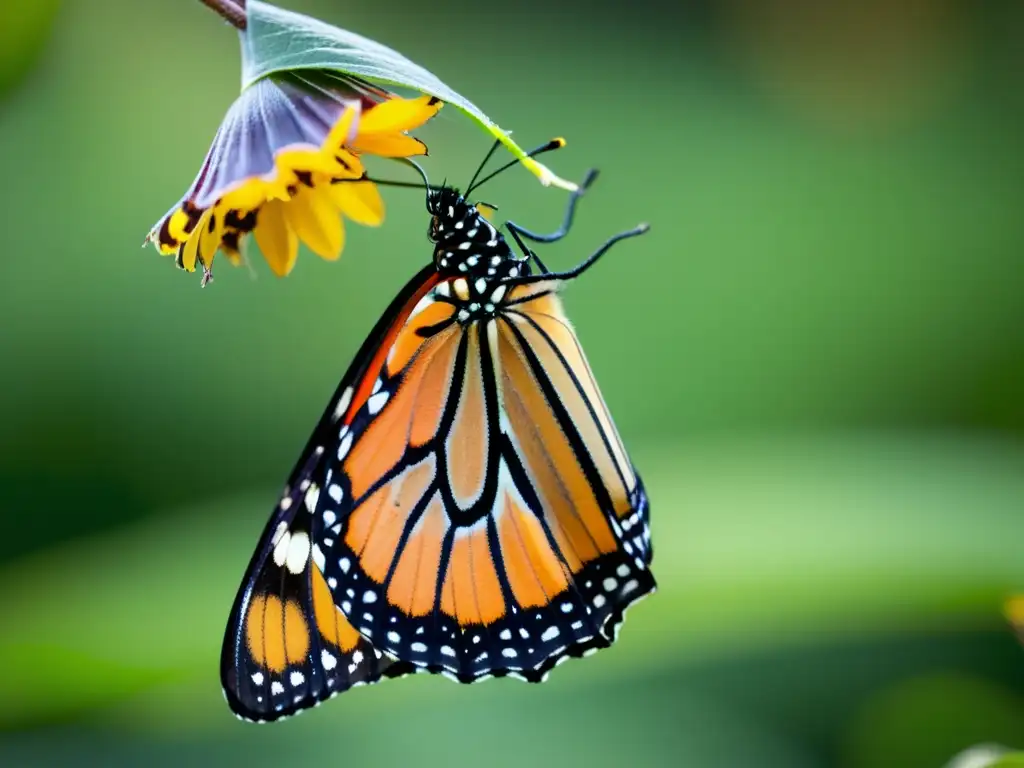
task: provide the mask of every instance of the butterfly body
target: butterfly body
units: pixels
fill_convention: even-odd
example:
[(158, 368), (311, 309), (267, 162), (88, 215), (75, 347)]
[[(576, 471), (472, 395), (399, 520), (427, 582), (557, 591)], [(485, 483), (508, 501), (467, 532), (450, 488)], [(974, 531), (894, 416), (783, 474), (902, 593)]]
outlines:
[(573, 329), (562, 308), (557, 291), (597, 257), (571, 273), (532, 273), (529, 250), (517, 255), (491, 222), (457, 191), (444, 186), (428, 194), (434, 257), (401, 291), (355, 357), (308, 444), (268, 526), (235, 603), (222, 657), (222, 677), (231, 708), (248, 719), (276, 719), (357, 684), (419, 671), (436, 672), (466, 683), (505, 675), (540, 682), (557, 663), (612, 645), (627, 607), (656, 589), (650, 570), (649, 504), (642, 482), (630, 463)]

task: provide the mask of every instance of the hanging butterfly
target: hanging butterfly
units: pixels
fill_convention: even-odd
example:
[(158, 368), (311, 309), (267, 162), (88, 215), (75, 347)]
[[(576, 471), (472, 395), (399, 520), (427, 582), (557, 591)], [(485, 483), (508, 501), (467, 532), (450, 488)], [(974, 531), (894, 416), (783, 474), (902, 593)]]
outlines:
[[(469, 194), (512, 162), (474, 184), (493, 147), (463, 194), (447, 186), (432, 188), (422, 172), (435, 255), (390, 305), (360, 349), (308, 443), (263, 534), (233, 606), (222, 653), (221, 678), (230, 708), (245, 720), (276, 720), (358, 685), (419, 671), (442, 673), (466, 684), (498, 675), (540, 682), (556, 664), (612, 645), (627, 607), (654, 591), (647, 495), (629, 460), (558, 294), (564, 284), (583, 273), (618, 241), (647, 231), (646, 224), (614, 236), (573, 270), (551, 273), (523, 241), (553, 242), (568, 233), (578, 199), (597, 176), (593, 170), (570, 200), (562, 227), (550, 235), (535, 234), (509, 221), (505, 225), (522, 254), (516, 254)], [(556, 139), (530, 155), (564, 146)]]

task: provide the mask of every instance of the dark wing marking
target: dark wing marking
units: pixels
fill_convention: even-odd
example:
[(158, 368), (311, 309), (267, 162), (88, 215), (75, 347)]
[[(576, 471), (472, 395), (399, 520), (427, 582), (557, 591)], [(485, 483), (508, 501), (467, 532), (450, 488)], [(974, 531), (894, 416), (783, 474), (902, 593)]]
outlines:
[(376, 682), (382, 675), (392, 677), (406, 673), (410, 667), (384, 658), (369, 642), (359, 636), (335, 603), (323, 570), (323, 552), (318, 543), (329, 536), (333, 522), (323, 509), (314, 515), (318, 501), (347, 429), (345, 419), (365, 404), (364, 391), (371, 389), (363, 381), (367, 370), (381, 357), (377, 352), (401, 326), (418, 301), (437, 280), (433, 268), (426, 268), (411, 280), (386, 311), (360, 349), (293, 470), (283, 496), (265, 528), (234, 602), (225, 635), (221, 661), (222, 686), (230, 707), (239, 717), (259, 721), (275, 720), (300, 711), (356, 685)]

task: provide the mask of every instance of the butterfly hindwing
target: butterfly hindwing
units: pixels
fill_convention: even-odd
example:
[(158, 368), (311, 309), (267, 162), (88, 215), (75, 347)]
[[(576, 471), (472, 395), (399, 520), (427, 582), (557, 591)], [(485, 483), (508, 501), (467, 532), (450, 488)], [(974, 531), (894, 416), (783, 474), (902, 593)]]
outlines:
[(510, 674), (538, 681), (559, 660), (610, 645), (625, 608), (655, 588), (651, 574), (646, 494), (626, 455), (571, 327), (565, 319), (552, 282), (514, 288), (493, 319), (460, 324), (448, 284), (441, 283), (418, 302), (375, 375), (371, 396), (339, 429), (337, 465), (330, 470), (333, 493), (320, 496), (320, 510), (337, 519), (336, 532), (317, 542), (324, 556), (324, 571), (339, 606), (358, 631), (387, 655), (467, 681)]

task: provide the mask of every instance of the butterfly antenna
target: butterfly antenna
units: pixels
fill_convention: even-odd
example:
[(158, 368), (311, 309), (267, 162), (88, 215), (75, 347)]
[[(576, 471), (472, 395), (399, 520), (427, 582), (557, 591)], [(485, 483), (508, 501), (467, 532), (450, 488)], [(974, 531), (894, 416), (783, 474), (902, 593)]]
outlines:
[(396, 158), (401, 162), (414, 168), (421, 178), (423, 182), (424, 189), (429, 193), (432, 189), (425, 171), (419, 164), (409, 158)]
[(495, 140), (491, 147), (478, 166), (466, 188), (468, 194), (472, 189), (475, 182), (481, 172), (501, 144), (500, 140)]
[[(467, 198), (472, 190), (480, 187), (488, 181), (521, 162), (521, 158), (516, 158), (492, 172), (479, 181), (471, 184), (464, 193)], [(565, 147), (566, 141), (562, 138), (558, 137), (551, 140), (543, 145), (532, 150), (525, 155), (528, 159), (544, 153)]]

